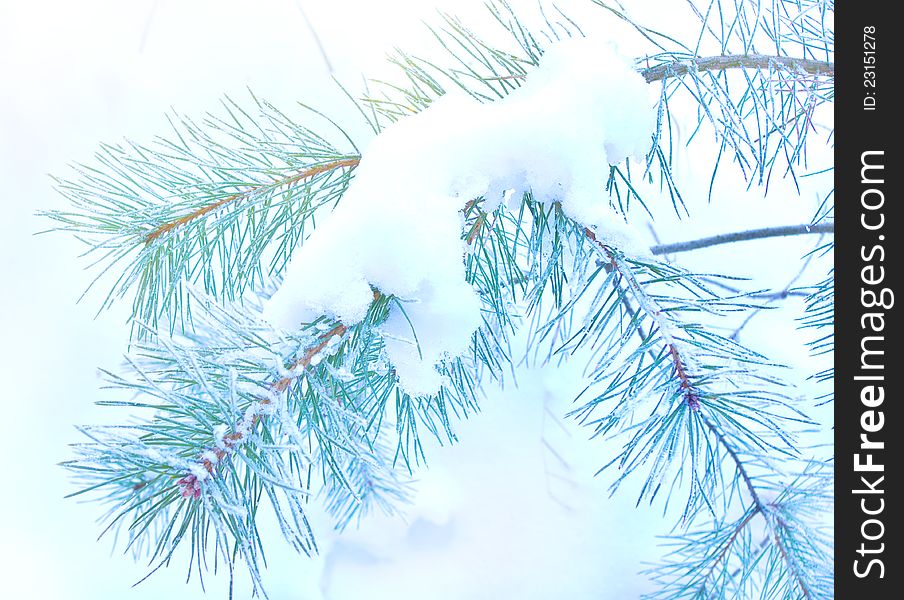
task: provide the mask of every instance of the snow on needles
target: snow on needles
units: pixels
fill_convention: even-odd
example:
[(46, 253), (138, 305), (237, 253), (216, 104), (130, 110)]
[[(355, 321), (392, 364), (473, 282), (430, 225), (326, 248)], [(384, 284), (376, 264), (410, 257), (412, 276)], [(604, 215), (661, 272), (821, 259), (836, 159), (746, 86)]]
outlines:
[(387, 356), (398, 374), (400, 387), (413, 396), (435, 394), (443, 383), (436, 366), (442, 359), (463, 354), (481, 321), (479, 297), (465, 280), (462, 208), (471, 199), (484, 197), (487, 212), (509, 198), (520, 203), (523, 192), (530, 190), (537, 201), (560, 202), (566, 214), (617, 245), (633, 238), (620, 215), (613, 211), (603, 190), (609, 164), (618, 164), (630, 156), (641, 156), (649, 147), (654, 126), (654, 93), (639, 74), (606, 44), (590, 39), (575, 39), (554, 44), (519, 89), (500, 101), (483, 104), (462, 93), (448, 93), (419, 114), (402, 119), (379, 134), (368, 147), (340, 204), (293, 255), (282, 285), (265, 306), (265, 316), (275, 325), (289, 330), (325, 314), (350, 326), (362, 320), (373, 299), (373, 288), (400, 300), (382, 326)]

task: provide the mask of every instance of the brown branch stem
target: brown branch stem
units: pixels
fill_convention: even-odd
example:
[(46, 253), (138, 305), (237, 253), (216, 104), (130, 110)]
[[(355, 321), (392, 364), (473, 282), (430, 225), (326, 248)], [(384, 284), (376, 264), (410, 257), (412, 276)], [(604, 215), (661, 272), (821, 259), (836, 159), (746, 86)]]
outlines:
[(250, 197), (263, 188), (289, 186), (323, 173), (341, 168), (351, 168), (357, 166), (360, 161), (359, 156), (320, 164), (314, 166), (288, 177), (252, 187), (243, 191), (221, 199), (208, 205), (199, 208), (181, 217), (158, 226), (147, 234), (144, 240), (147, 246), (155, 240), (166, 234), (227, 204)]
[[(834, 63), (809, 59), (802, 59), (783, 56), (748, 54), (736, 54), (691, 58), (669, 62), (638, 70), (647, 83), (683, 76), (693, 71), (702, 72), (723, 71), (740, 68), (762, 70), (781, 68), (788, 71), (817, 76), (823, 76), (834, 78)], [(526, 78), (528, 74), (513, 74), (504, 76), (483, 77), (483, 81), (500, 81)]]
[[(217, 464), (230, 454), (247, 439), (249, 433), (236, 425), (233, 432), (223, 436), (222, 441), (217, 447), (210, 448), (197, 458), (197, 463), (209, 473), (213, 474)], [(289, 365), (288, 370), (292, 371), (309, 366), (314, 357), (322, 351), (334, 337), (345, 335), (348, 329), (346, 325), (340, 323), (319, 336), (317, 343), (310, 347), (297, 359)], [(176, 483), (181, 487), (183, 497), (200, 498), (201, 492), (200, 482), (197, 476), (191, 473), (183, 475)], [(281, 393), (287, 389), (295, 377), (288, 375), (273, 382), (269, 387), (270, 393)], [(260, 396), (255, 400), (256, 408), (271, 405), (274, 400), (265, 396)], [(261, 419), (261, 413), (255, 410), (251, 415), (249, 432)], [(212, 454), (214, 458), (210, 458), (208, 453)]]
[(685, 61), (675, 61), (644, 69), (640, 72), (648, 83), (674, 77), (680, 77), (692, 71), (702, 72), (719, 71), (741, 68), (763, 70), (780, 68), (789, 71), (834, 78), (834, 63), (830, 62), (796, 58), (784, 56), (775, 56), (752, 54), (742, 54), (692, 58)]

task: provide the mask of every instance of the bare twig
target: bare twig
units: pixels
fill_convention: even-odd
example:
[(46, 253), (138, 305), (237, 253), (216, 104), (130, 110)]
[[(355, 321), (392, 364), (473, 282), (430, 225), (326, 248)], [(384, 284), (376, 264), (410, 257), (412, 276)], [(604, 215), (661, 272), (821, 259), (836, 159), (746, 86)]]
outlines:
[[(777, 291), (765, 290), (753, 293), (745, 293), (744, 296), (749, 298), (767, 300), (772, 301), (783, 300), (790, 297), (801, 297), (806, 298), (810, 296), (809, 292), (788, 288)], [(701, 279), (706, 281), (708, 284), (713, 285), (734, 294), (739, 294), (743, 293), (740, 288), (724, 283), (715, 277), (701, 276)]]
[(808, 234), (821, 234), (834, 233), (834, 221), (827, 221), (816, 224), (795, 225), (771, 227), (717, 235), (690, 241), (657, 245), (650, 248), (651, 254), (658, 255), (689, 251), (729, 243), (775, 237), (783, 237)]
[[(783, 299), (790, 294), (792, 286), (802, 277), (813, 258), (814, 254), (810, 253), (807, 257), (803, 264), (797, 273), (788, 283), (782, 291), (766, 296), (767, 304), (775, 301)], [(733, 333), (729, 338), (737, 341), (741, 332), (753, 318), (763, 310), (766, 306), (761, 306), (752, 310), (751, 312)]]

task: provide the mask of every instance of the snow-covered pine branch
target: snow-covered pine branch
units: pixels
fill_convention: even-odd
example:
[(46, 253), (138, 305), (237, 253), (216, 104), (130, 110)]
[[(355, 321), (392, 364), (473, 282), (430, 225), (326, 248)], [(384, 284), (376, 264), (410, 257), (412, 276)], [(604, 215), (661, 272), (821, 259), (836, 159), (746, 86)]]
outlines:
[[(832, 97), (831, 37), (824, 22), (831, 5), (811, 1), (796, 17), (774, 11), (771, 20), (756, 18), (744, 0), (733, 7), (738, 26), (720, 34), (703, 13), (696, 48), (644, 27), (608, 6), (657, 48), (632, 64), (567, 19), (535, 34), (524, 27), (506, 2), (490, 3), (491, 13), (516, 44), (498, 49), (449, 16), (437, 36), (456, 67), (399, 54), (395, 59), (410, 86), (377, 83), (362, 104), (377, 137), (362, 150), (328, 118), (329, 133), (317, 134), (261, 100), (254, 116), (227, 100), (224, 117), (174, 123), (175, 141), (102, 148), (97, 166), (79, 166), (76, 181), (57, 181), (75, 208), (49, 216), (88, 241), (106, 267), (120, 270), (106, 303), (132, 292), (136, 338), (124, 375), (109, 374), (110, 383), (135, 399), (107, 402), (133, 410), (130, 426), (83, 428), (90, 441), (77, 447), (77, 459), (69, 463), (88, 492), (111, 504), (107, 526), (125, 528), (131, 547), (144, 550), (158, 567), (169, 563), (186, 542), (199, 571), (212, 553), (230, 567), (240, 557), (261, 591), (264, 543), (255, 519), (265, 497), (286, 539), (300, 552), (316, 552), (315, 523), (308, 523), (307, 498), (321, 493), (339, 528), (376, 510), (392, 514), (408, 497), (408, 477), (426, 461), (422, 435), (454, 442), (456, 421), (475, 411), (482, 384), (504, 380), (519, 359), (515, 334), (526, 329), (530, 355), (587, 360), (591, 380), (571, 415), (615, 449), (601, 471), (616, 471), (613, 491), (634, 477), (642, 480), (640, 499), (683, 503), (675, 553), (653, 571), (665, 597), (827, 598), (831, 582), (829, 547), (817, 525), (831, 484), (823, 462), (795, 438), (811, 425), (771, 360), (718, 333), (712, 322), (756, 306), (754, 294), (719, 294), (705, 277), (658, 260), (638, 234), (631, 207), (649, 208), (637, 184), (657, 178), (677, 211), (687, 211), (670, 166), (675, 142), (672, 105), (689, 100), (697, 106), (697, 131), (709, 125), (721, 144), (714, 172), (725, 150), (752, 186), (779, 175), (797, 176), (816, 109)], [(812, 292), (808, 327), (830, 326), (831, 287), (829, 279)], [(818, 56), (812, 36), (821, 31), (825, 54)]]

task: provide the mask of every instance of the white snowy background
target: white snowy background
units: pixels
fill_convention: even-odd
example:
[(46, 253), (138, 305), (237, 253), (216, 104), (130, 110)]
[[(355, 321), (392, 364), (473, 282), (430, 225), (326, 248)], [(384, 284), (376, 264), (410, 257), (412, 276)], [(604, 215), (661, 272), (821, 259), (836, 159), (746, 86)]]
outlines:
[[(378, 75), (386, 68), (381, 57), (394, 46), (416, 51), (430, 40), (420, 21), (434, 19), (437, 6), (476, 23), (486, 18), (479, 0), (292, 1), (104, 0), (3, 2), (0, 6), (0, 336), (0, 379), (3, 383), (0, 444), (0, 597), (17, 599), (198, 598), (203, 594), (196, 578), (185, 585), (185, 567), (179, 563), (131, 589), (147, 570), (111, 548), (111, 539), (96, 542), (98, 506), (62, 499), (74, 489), (57, 463), (69, 457), (68, 444), (79, 439), (72, 426), (115, 418), (92, 403), (110, 395), (101, 391), (97, 368), (119, 365), (128, 337), (125, 304), (96, 316), (102, 289), (76, 302), (93, 276), (76, 257), (82, 248), (66, 235), (33, 235), (47, 226), (34, 211), (64, 207), (46, 174), (64, 173), (68, 162), (89, 161), (97, 143), (128, 138), (143, 140), (166, 131), (166, 110), (196, 115), (215, 108), (224, 93), (241, 100), (247, 87), (281, 107), (298, 100), (325, 108), (339, 123), (357, 119), (336, 89), (310, 26), (316, 30), (335, 76), (354, 89), (363, 74)], [(269, 549), (268, 589), (273, 600), (346, 599), (632, 598), (649, 588), (639, 569), (656, 555), (656, 536), (668, 532), (673, 520), (661, 518), (661, 508), (635, 507), (631, 489), (609, 499), (606, 476), (592, 475), (610, 456), (602, 441), (585, 441), (587, 433), (559, 419), (580, 386), (580, 365), (520, 373), (520, 389), (489, 390), (480, 415), (458, 426), (459, 446), (434, 449), (430, 471), (420, 474), (419, 491), (405, 521), (378, 519), (335, 540), (321, 523), (322, 556), (312, 561), (281, 548), (275, 531)], [(687, 190), (693, 218), (679, 222), (664, 204), (653, 226), (663, 242), (755, 227), (808, 222), (826, 189), (826, 180), (810, 179), (799, 197), (788, 185), (774, 184), (767, 199), (760, 189), (747, 193), (730, 172), (718, 182), (711, 205), (704, 198), (710, 170), (696, 171), (693, 165), (708, 164), (706, 143), (678, 159), (677, 171)], [(681, 265), (756, 278), (756, 287), (783, 288), (799, 272), (799, 257), (816, 242), (809, 236), (736, 245), (680, 255)], [(823, 365), (807, 356), (804, 334), (794, 330), (802, 301), (791, 298), (779, 310), (758, 314), (744, 330), (740, 340), (794, 368), (792, 378), (800, 381)], [(571, 11), (632, 51), (625, 29), (585, 2), (560, 3)], [(669, 13), (675, 3), (641, 0), (628, 3), (634, 12), (679, 34), (692, 25)], [(799, 284), (817, 281), (827, 268), (826, 260), (814, 262)], [(224, 578), (208, 577), (206, 595), (223, 598)], [(644, 221), (635, 222), (641, 235), (651, 237)], [(813, 385), (803, 382), (800, 394), (813, 394)], [(531, 12), (534, 2), (513, 2)]]

